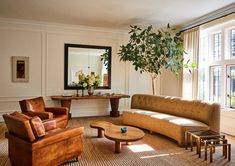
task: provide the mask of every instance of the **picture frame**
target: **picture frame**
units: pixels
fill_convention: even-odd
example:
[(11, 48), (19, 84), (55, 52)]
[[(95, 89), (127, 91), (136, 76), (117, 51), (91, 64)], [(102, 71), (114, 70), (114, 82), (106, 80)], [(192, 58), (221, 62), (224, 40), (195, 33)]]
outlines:
[(29, 82), (29, 57), (13, 56), (12, 59), (12, 82)]

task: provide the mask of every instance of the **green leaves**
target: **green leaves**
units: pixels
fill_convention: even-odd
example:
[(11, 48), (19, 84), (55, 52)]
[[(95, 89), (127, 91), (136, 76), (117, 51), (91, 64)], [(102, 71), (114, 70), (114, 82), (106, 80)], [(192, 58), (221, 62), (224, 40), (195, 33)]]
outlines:
[[(100, 55), (101, 57), (101, 61), (103, 61), (103, 63), (105, 66), (108, 71), (108, 69), (109, 55), (110, 54), (108, 49), (104, 51), (106, 52)], [(121, 45), (121, 47), (122, 47), (122, 46)], [(124, 47), (124, 46), (123, 45), (123, 47)]]
[[(169, 24), (168, 24), (166, 29), (161, 29), (156, 32), (153, 31), (153, 27), (149, 25), (146, 29), (142, 29), (137, 26), (131, 26), (129, 43), (120, 47), (118, 54), (121, 61), (130, 61), (134, 65), (135, 69), (141, 72), (147, 72), (155, 74), (159, 74), (162, 68), (168, 69), (177, 74), (178, 76), (179, 72), (178, 72), (182, 67), (189, 68), (188, 63), (187, 65), (183, 64), (183, 56), (184, 50), (183, 45), (183, 41), (180, 36), (180, 33), (176, 33), (171, 28)], [(191, 65), (191, 68), (195, 68), (197, 65)]]

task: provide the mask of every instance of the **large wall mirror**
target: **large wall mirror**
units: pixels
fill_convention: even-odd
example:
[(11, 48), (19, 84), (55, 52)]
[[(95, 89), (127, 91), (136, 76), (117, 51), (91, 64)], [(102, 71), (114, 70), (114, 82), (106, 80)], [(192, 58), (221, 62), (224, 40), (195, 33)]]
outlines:
[[(73, 86), (73, 82), (78, 82), (78, 78), (75, 73), (81, 72), (85, 74), (85, 75), (89, 75), (93, 74), (98, 75), (101, 77), (101, 85), (96, 89), (111, 89), (111, 47), (107, 46), (82, 45), (80, 44), (65, 44), (65, 49), (64, 80), (64, 89), (79, 89), (75, 86)], [(106, 55), (101, 57), (101, 55), (105, 55), (104, 54)]]

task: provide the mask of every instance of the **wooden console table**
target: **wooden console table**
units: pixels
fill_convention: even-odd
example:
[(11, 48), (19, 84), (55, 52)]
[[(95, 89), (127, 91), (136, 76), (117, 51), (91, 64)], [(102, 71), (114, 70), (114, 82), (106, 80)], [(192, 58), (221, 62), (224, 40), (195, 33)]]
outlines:
[(51, 99), (54, 100), (59, 100), (61, 102), (61, 106), (63, 107), (67, 107), (69, 110), (69, 116), (71, 117), (70, 109), (72, 100), (76, 100), (91, 99), (110, 99), (111, 109), (110, 116), (113, 117), (119, 117), (120, 113), (118, 109), (119, 105), (119, 99), (124, 98), (128, 98), (131, 96), (122, 94), (118, 94), (116, 95), (103, 95), (97, 96), (99, 95), (83, 96), (77, 96), (79, 97), (73, 96), (69, 97), (59, 96), (51, 96)]

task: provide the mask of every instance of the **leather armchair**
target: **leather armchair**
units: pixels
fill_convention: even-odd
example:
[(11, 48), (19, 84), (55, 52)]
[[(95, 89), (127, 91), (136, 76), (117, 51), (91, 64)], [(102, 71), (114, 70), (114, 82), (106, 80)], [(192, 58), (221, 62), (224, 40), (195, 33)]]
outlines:
[[(42, 136), (38, 137), (38, 135), (34, 132), (32, 124), (32, 119), (26, 117), (18, 116), (19, 112), (16, 116), (15, 114), (7, 115), (8, 114), (3, 115), (4, 120), (9, 131), (4, 134), (8, 140), (8, 151), (10, 160), (12, 165), (23, 166), (36, 166), (40, 165), (47, 166), (52, 166), (61, 164), (75, 157), (77, 161), (83, 150), (83, 137), (84, 127), (78, 127), (63, 129), (55, 127), (55, 120), (50, 120), (43, 123), (45, 134)], [(41, 121), (39, 117), (35, 117), (37, 118)], [(38, 122), (34, 124), (38, 124)]]
[(57, 127), (61, 128), (65, 128), (67, 126), (68, 122), (68, 108), (64, 107), (45, 107), (45, 103), (44, 102), (43, 97), (36, 97), (38, 98), (28, 99), (27, 99), (19, 101), (22, 113), (23, 113), (31, 117), (36, 116), (40, 117), (42, 120), (49, 119), (55, 119), (56, 121)]

